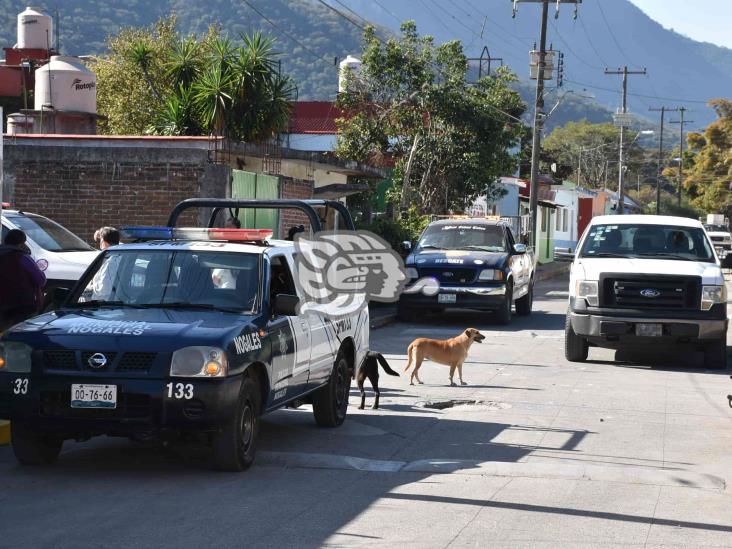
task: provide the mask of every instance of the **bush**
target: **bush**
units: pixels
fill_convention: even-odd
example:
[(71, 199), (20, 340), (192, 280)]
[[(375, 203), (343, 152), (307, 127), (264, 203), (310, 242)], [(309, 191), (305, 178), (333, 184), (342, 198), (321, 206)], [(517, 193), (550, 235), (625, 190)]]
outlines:
[(417, 214), (416, 209), (410, 209), (406, 217), (397, 220), (393, 220), (385, 217), (378, 218), (370, 223), (358, 223), (357, 229), (370, 231), (381, 237), (389, 243), (394, 250), (401, 252), (401, 243), (407, 240), (412, 242), (416, 241), (429, 222), (429, 216)]

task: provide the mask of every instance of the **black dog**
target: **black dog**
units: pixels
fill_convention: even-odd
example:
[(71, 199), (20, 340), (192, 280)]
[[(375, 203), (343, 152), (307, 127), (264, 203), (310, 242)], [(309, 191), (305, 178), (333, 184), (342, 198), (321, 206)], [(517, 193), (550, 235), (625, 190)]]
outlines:
[(379, 400), (380, 394), (378, 384), (379, 375), (378, 366), (380, 363), (386, 373), (393, 376), (399, 376), (399, 374), (391, 369), (388, 363), (381, 353), (369, 351), (362, 367), (359, 371), (357, 378), (357, 383), (361, 396), (361, 403), (358, 409), (364, 409), (366, 396), (364, 389), (364, 382), (367, 378), (372, 385), (375, 395), (375, 401), (372, 409), (378, 409), (379, 405)]

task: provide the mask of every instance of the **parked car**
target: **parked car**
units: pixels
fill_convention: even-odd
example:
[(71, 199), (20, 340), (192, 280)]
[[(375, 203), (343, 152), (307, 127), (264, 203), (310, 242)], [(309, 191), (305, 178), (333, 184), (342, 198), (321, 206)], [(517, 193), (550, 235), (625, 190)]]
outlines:
[(498, 218), (471, 218), (463, 216), (431, 222), (421, 235), (416, 245), (405, 261), (407, 276), (413, 281), (425, 277), (431, 277), (439, 282), (439, 292), (435, 295), (425, 295), (421, 293), (402, 293), (398, 303), (399, 318), (406, 320), (413, 319), (417, 312), (426, 310), (438, 312), (450, 309), (473, 309), (493, 312), (499, 324), (508, 324), (511, 320), (513, 305), (519, 315), (531, 315), (536, 258), (534, 252), (516, 241), (508, 223)]
[(565, 327), (565, 354), (568, 361), (585, 361), (590, 346), (618, 349), (666, 348), (672, 345), (683, 345), (703, 350), (707, 368), (725, 368), (727, 361), (727, 291), (719, 260), (708, 235), (699, 221), (678, 217), (635, 215), (594, 217), (579, 244), (577, 256), (571, 267), (568, 310)]
[[(211, 444), (215, 465), (222, 470), (241, 471), (254, 461), (261, 414), (287, 406), (311, 403), (317, 425), (327, 427), (341, 426), (346, 416), (351, 379), (367, 354), (369, 338), (369, 312), (365, 307), (334, 322), (318, 312), (298, 313), (298, 287), (295, 283), (294, 242), (265, 239), (262, 229), (181, 229), (167, 227), (129, 229), (127, 236), (138, 241), (104, 250), (58, 310), (35, 317), (7, 331), (0, 340), (0, 418), (11, 420), (13, 451), (22, 464), (46, 464), (56, 460), (65, 439), (83, 440), (96, 435), (122, 436), (137, 440), (165, 440), (193, 434)], [(329, 205), (327, 201), (287, 201), (310, 213), (311, 224), (317, 231), (319, 216), (309, 204)], [(114, 282), (107, 287), (93, 282), (99, 272)], [(255, 201), (221, 201), (215, 204), (236, 207)], [(344, 227), (354, 229), (349, 215)], [(276, 201), (267, 201), (267, 207), (276, 207)]]
[(40, 215), (13, 209), (3, 209), (2, 216), (2, 239), (10, 229), (20, 229), (24, 231), (27, 237), (27, 243), (33, 258), (46, 276), (47, 280), (45, 291), (48, 303), (51, 293), (58, 287), (71, 287), (79, 280), (85, 271), (98, 255), (99, 251), (93, 248), (79, 237), (58, 223)]

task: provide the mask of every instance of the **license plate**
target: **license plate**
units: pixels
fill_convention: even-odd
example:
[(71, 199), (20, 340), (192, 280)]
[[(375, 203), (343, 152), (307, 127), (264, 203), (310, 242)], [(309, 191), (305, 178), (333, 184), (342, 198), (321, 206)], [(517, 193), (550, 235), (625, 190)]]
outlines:
[(117, 405), (117, 386), (113, 385), (89, 384), (72, 384), (70, 403), (72, 408), (105, 408), (114, 409)]
[(438, 294), (438, 303), (456, 303), (456, 294)]
[(636, 324), (636, 335), (640, 336), (653, 337), (659, 337), (663, 335), (663, 328), (662, 324), (638, 323), (640, 324)]

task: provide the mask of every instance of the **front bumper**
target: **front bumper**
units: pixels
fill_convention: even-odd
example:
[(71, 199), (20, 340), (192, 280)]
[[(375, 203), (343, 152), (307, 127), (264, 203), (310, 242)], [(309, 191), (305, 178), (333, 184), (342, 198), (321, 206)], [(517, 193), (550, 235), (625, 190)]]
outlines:
[[(4, 372), (0, 374), (0, 419), (29, 422), (38, 431), (50, 431), (65, 438), (72, 438), (102, 434), (128, 436), (161, 434), (167, 431), (214, 431), (229, 418), (237, 403), (242, 378), (238, 375), (226, 378), (200, 380), (180, 378), (160, 379), (103, 378), (88, 376), (35, 375)], [(85, 408), (79, 409), (70, 407), (71, 384), (111, 384), (117, 386), (117, 407), (113, 409)], [(170, 398), (167, 383), (192, 385), (192, 398), (175, 398), (176, 390)], [(18, 378), (28, 379), (27, 392), (19, 395), (15, 392)]]
[[(502, 306), (505, 300), (506, 290), (506, 284), (495, 284), (488, 286), (440, 286), (438, 295), (428, 296), (421, 293), (410, 294), (404, 293), (400, 296), (399, 305), (405, 307), (415, 309), (438, 309), (442, 310), (450, 308), (476, 309), (483, 310), (497, 310)], [(454, 295), (454, 301), (440, 298), (441, 295)]]
[[(612, 348), (683, 343), (704, 343), (715, 340), (726, 338), (728, 324), (726, 304), (716, 304), (708, 311), (682, 309), (661, 311), (611, 308), (588, 307), (585, 301), (571, 298), (569, 315), (572, 328), (576, 334), (585, 337), (591, 342), (599, 346)], [(662, 335), (657, 337), (641, 336), (636, 335), (636, 324), (662, 324)]]

